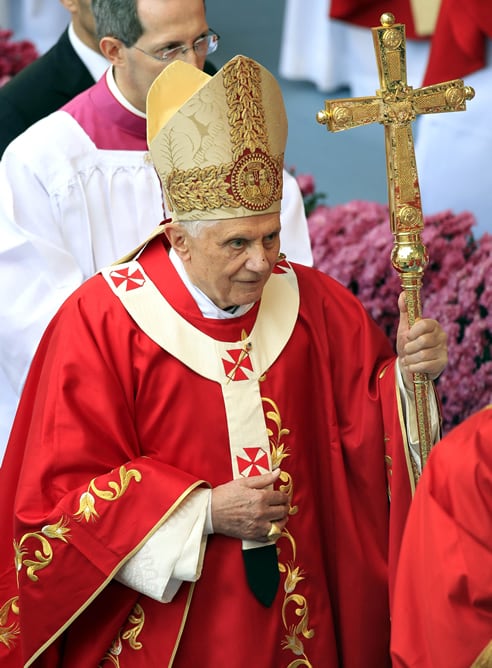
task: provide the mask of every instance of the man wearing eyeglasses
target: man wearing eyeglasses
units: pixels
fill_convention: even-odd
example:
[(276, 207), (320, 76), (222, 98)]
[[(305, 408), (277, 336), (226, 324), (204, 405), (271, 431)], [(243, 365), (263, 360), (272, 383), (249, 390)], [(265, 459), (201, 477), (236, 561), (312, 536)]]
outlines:
[[(159, 73), (171, 62), (180, 58), (203, 70), (207, 56), (217, 49), (219, 37), (207, 24), (203, 0), (110, 0), (93, 0), (92, 5), (102, 53), (112, 65), (100, 81), (56, 112), (38, 122), (13, 141), (7, 149), (0, 164), (0, 307), (0, 371), (9, 381), (2, 388), (0, 403), (0, 460), (24, 380), (38, 342), (47, 324), (64, 299), (86, 279), (139, 244), (167, 214), (164, 209), (159, 181), (147, 152), (145, 110), (147, 91)], [(292, 260), (311, 265), (312, 257), (300, 191), (292, 176), (284, 174), (281, 250)]]

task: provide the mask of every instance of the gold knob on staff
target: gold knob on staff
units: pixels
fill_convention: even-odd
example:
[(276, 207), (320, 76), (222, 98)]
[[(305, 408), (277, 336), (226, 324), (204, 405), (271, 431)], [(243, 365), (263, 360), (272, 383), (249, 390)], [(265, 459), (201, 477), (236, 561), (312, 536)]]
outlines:
[(319, 124), (326, 125), (329, 123), (330, 115), (331, 114), (327, 111), (325, 110), (321, 110), (317, 112), (316, 119)]
[(395, 22), (395, 18), (393, 14), (388, 12), (386, 12), (382, 14), (380, 18), (380, 22), (383, 27), (389, 27), (393, 26)]

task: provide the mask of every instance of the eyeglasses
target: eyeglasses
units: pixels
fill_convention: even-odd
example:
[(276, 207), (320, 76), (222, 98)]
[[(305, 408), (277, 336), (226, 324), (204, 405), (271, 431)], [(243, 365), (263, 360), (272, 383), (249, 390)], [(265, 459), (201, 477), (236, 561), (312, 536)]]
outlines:
[(209, 30), (207, 34), (200, 37), (195, 41), (191, 47), (180, 46), (169, 48), (162, 50), (160, 54), (151, 53), (133, 44), (133, 48), (158, 61), (162, 62), (169, 63), (177, 59), (181, 59), (188, 51), (193, 50), (198, 57), (203, 58), (213, 53), (217, 50), (220, 36), (212, 30)]

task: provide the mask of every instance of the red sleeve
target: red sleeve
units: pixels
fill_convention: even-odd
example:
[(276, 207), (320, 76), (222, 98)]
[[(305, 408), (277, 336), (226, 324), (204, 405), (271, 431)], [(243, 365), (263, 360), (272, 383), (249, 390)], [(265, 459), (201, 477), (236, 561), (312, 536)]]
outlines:
[(418, 484), (403, 538), (395, 588), (392, 628), (392, 655), (395, 668), (426, 668), (470, 666), (492, 639), (492, 534), (490, 527), (492, 504), (492, 409), (474, 415), (450, 433), (433, 450)]

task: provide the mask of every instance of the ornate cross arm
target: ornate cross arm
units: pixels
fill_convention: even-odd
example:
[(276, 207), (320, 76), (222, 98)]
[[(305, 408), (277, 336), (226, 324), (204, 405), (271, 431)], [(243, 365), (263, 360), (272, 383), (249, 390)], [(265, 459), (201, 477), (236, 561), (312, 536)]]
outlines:
[[(380, 87), (375, 96), (325, 101), (325, 109), (317, 114), (317, 120), (334, 132), (376, 122), (384, 124), (390, 221), (395, 240), (391, 258), (393, 266), (400, 275), (402, 287), (406, 295), (410, 326), (422, 315), (420, 292), (424, 270), (428, 262), (427, 250), (420, 239), (424, 224), (411, 124), (419, 114), (461, 111), (466, 110), (466, 101), (474, 97), (473, 89), (464, 85), (463, 80), (455, 80), (418, 89), (407, 85), (406, 73), (405, 28), (403, 24), (396, 24), (392, 14), (386, 13), (381, 16), (381, 26), (372, 29), (380, 83)], [(429, 403), (430, 385), (426, 374), (414, 374), (414, 389), (417, 413), (421, 460), (424, 466), (432, 445)]]
[[(466, 101), (474, 98), (474, 92), (472, 88), (464, 85), (462, 80), (458, 79), (417, 89), (406, 85), (405, 90), (394, 91), (389, 95), (383, 95), (379, 90), (376, 96), (353, 98), (343, 98), (325, 101), (325, 109), (317, 114), (318, 122), (326, 125), (331, 132), (336, 132), (377, 122), (385, 125), (392, 123), (411, 122), (420, 114), (449, 112), (466, 110)], [(398, 104), (403, 94), (406, 98), (405, 104)]]

